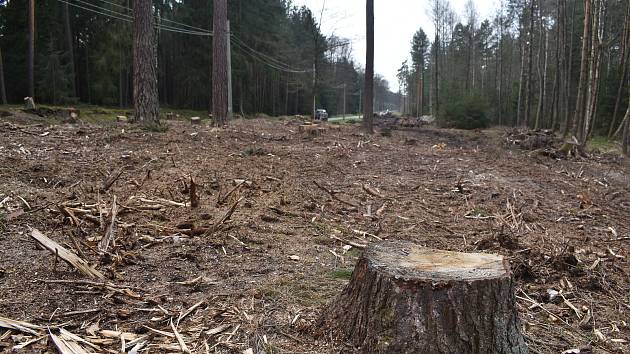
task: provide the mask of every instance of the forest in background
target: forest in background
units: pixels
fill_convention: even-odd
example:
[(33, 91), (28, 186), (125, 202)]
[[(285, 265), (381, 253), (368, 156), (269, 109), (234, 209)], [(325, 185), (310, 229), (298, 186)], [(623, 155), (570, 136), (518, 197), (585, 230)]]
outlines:
[[(434, 23), (418, 30), (411, 41), (411, 60), (402, 64), (398, 76), (405, 99), (401, 104), (402, 110), (410, 114), (439, 113), (445, 120), (457, 115), (465, 117), (466, 121), (454, 124), (483, 127), (492, 124), (552, 129), (566, 134), (574, 134), (582, 143), (594, 134), (617, 136), (623, 129), (621, 121), (628, 106), (628, 62), (630, 38), (629, 14), (630, 0), (502, 0), (494, 16), (485, 20), (480, 17), (473, 1), (468, 1), (460, 18), (448, 0), (431, 0), (428, 11)], [(432, 39), (426, 33), (436, 33)]]
[[(229, 3), (228, 16), (231, 24), (233, 100), (233, 112), (247, 114), (290, 115), (311, 113), (313, 92), (317, 97), (317, 106), (325, 108), (333, 115), (343, 113), (343, 94), (345, 85), (346, 99), (346, 112), (360, 112), (363, 69), (353, 60), (351, 40), (322, 34), (316, 15), (308, 8), (295, 6), (288, 0), (236, 0)], [(131, 22), (133, 1), (128, 0), (37, 0), (35, 4), (35, 49), (34, 96), (38, 102), (54, 104), (75, 104), (79, 102), (99, 105), (129, 107), (133, 105), (132, 40)], [(155, 0), (154, 8), (158, 30), (158, 83), (160, 104), (168, 107), (207, 110), (211, 107), (212, 38), (211, 33), (213, 13), (212, 0)], [(5, 6), (0, 6), (0, 36), (7, 100), (19, 104), (29, 92), (27, 76), (28, 1), (9, 0)], [(375, 79), (375, 109), (383, 110), (397, 104), (399, 97), (390, 92), (387, 80), (377, 75)]]

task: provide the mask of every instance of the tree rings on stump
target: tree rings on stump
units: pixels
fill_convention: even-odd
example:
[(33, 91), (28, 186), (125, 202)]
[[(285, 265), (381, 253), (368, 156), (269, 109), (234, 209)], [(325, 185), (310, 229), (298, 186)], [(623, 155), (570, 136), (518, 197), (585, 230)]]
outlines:
[(515, 304), (512, 278), (507, 260), (501, 256), (486, 254), (473, 254), (433, 250), (404, 241), (389, 241), (372, 244), (367, 249), (357, 265), (348, 285), (323, 313), (317, 324), (317, 332), (322, 335), (332, 334), (359, 347), (363, 353), (528, 353), (527, 347), (522, 336)]

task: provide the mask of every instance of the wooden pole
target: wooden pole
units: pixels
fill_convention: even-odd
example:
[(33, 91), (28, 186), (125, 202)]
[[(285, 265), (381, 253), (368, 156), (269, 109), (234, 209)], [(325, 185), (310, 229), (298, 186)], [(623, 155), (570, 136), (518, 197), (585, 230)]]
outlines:
[(222, 126), (227, 123), (228, 107), (228, 75), (227, 52), (227, 36), (225, 35), (227, 32), (227, 0), (214, 0), (213, 17), (213, 63), (212, 68), (213, 72), (212, 79), (212, 110), (215, 121), (218, 126)]
[(4, 76), (4, 74), (2, 53), (1, 47), (0, 50), (0, 97), (2, 104), (7, 105), (6, 90)]
[(35, 0), (29, 0), (28, 11), (28, 65), (28, 96), (34, 98), (34, 66), (35, 44)]
[(343, 89), (343, 120), (345, 120), (346, 116), (346, 85), (344, 82)]
[(367, 43), (364, 91), (365, 96), (363, 113), (364, 113), (363, 121), (365, 130), (369, 134), (373, 134), (373, 108), (374, 86), (374, 0), (366, 0), (366, 37)]
[(227, 44), (227, 58), (228, 90), (228, 108), (227, 119), (230, 120), (232, 119), (233, 110), (232, 83), (232, 74), (231, 51), (231, 37), (230, 22), (228, 19), (227, 24), (226, 40)]

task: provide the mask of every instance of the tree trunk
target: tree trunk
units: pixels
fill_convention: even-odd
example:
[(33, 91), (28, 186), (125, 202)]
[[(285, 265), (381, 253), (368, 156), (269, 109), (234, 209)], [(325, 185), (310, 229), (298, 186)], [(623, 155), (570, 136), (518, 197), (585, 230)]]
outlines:
[(595, 118), (596, 107), (598, 99), (601, 61), (602, 52), (601, 45), (603, 39), (605, 6), (603, 0), (595, 0), (594, 7), (591, 33), (592, 31), (589, 73), (589, 77), (587, 86), (586, 107), (584, 115), (584, 119), (579, 141), (582, 146), (585, 146), (590, 135), (591, 125)]
[(373, 103), (374, 87), (373, 83), (374, 77), (374, 0), (366, 0), (366, 39), (367, 43), (364, 91), (365, 96), (363, 114), (364, 126), (368, 134), (373, 134)]
[(540, 27), (541, 41), (539, 55), (539, 69), (538, 67), (540, 84), (539, 91), (539, 97), (537, 111), (534, 128), (537, 131), (540, 127), (544, 112), (547, 80), (548, 48), (547, 50), (548, 40), (547, 33), (542, 22), (543, 22), (542, 15), (539, 22), (541, 22)]
[(154, 28), (154, 19), (151, 0), (135, 0), (133, 6), (133, 52), (134, 74), (134, 99), (135, 121), (150, 129), (156, 129), (159, 125), (159, 107), (157, 83), (157, 57)]
[(317, 324), (317, 331), (334, 333), (360, 347), (362, 353), (527, 353), (528, 349), (524, 342), (515, 305), (514, 288), (508, 261), (501, 256), (485, 254), (469, 254), (428, 249), (403, 241), (387, 241), (371, 245), (357, 264), (349, 284), (323, 313)]
[(525, 121), (524, 123), (526, 127), (529, 127), (531, 122), (531, 113), (533, 97), (533, 87), (532, 83), (533, 79), (533, 66), (534, 28), (534, 22), (535, 0), (530, 0), (530, 14), (529, 39), (529, 43), (527, 44), (528, 52), (528, 59), (527, 78), (525, 88), (525, 110), (524, 117)]
[(585, 94), (588, 78), (589, 46), (591, 26), (591, 13), (592, 5), (591, 7), (592, 0), (585, 0), (584, 3), (585, 12), (584, 25), (584, 29), (581, 54), (580, 77), (578, 87), (575, 111), (573, 121), (574, 126), (573, 129), (573, 134), (579, 136), (581, 132), (584, 122), (585, 98)]
[(74, 52), (74, 45), (73, 36), (71, 28), (69, 6), (66, 2), (62, 4), (64, 23), (66, 44), (69, 56), (70, 68), (70, 86), (73, 97), (77, 97), (78, 96), (76, 88), (76, 72)]
[(212, 107), (213, 116), (217, 125), (222, 126), (227, 123), (228, 105), (227, 80), (228, 82), (227, 61), (227, 0), (214, 0), (213, 15), (213, 62), (212, 91), (213, 103)]
[(626, 11), (624, 23), (624, 30), (623, 32), (620, 64), (621, 70), (621, 74), (619, 78), (619, 84), (614, 109), (613, 114), (608, 133), (608, 137), (609, 139), (613, 138), (613, 134), (616, 123), (616, 119), (621, 107), (626, 80), (628, 72), (628, 62), (630, 55), (630, 0), (626, 6)]
[(29, 97), (34, 97), (34, 66), (35, 44), (35, 0), (29, 0), (28, 11), (28, 62), (27, 66), (28, 76), (28, 93)]
[(562, 134), (564, 137), (568, 134), (570, 130), (573, 125), (574, 114), (571, 113), (570, 97), (572, 90), (572, 85), (573, 53), (574, 43), (573, 38), (575, 30), (576, 5), (574, 0), (573, 2), (571, 20), (571, 29), (568, 37), (569, 41), (568, 55), (566, 68), (565, 79), (565, 90), (566, 94), (565, 107), (565, 119)]
[(630, 97), (628, 103), (628, 108), (625, 115), (624, 122), (625, 122), (622, 143), (622, 150), (625, 156), (630, 156)]
[(2, 55), (2, 51), (0, 47), (0, 99), (2, 103), (2, 104), (6, 105), (7, 103), (6, 90), (4, 76), (3, 60)]

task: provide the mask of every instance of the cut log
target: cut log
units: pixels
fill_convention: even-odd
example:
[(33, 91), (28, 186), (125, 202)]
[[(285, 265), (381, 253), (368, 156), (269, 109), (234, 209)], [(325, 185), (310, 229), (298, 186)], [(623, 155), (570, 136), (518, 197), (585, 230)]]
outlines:
[(199, 117), (191, 117), (190, 120), (191, 120), (191, 124), (193, 125), (197, 125), (201, 124), (201, 118)]
[(501, 256), (485, 254), (469, 254), (427, 249), (408, 242), (396, 241), (388, 241), (371, 244), (357, 264), (348, 286), (324, 311), (316, 326), (318, 334), (331, 334), (359, 346), (361, 353), (527, 353), (528, 349), (521, 334), (513, 290), (513, 282), (507, 261)]
[(116, 117), (116, 121), (119, 122), (127, 123), (129, 120), (127, 116), (120, 115)]

